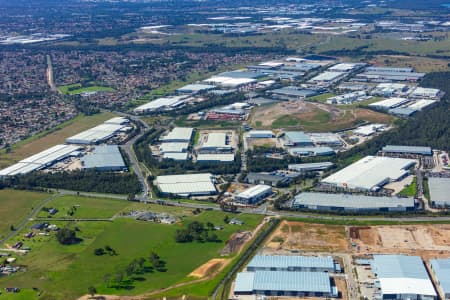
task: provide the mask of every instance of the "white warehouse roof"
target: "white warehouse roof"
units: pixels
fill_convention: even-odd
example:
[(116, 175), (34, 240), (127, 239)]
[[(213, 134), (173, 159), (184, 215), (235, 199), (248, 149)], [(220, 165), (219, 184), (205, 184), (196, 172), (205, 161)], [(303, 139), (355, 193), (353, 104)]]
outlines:
[(339, 72), (326, 71), (318, 75), (310, 80), (311, 82), (326, 81), (326, 82), (335, 80), (341, 77), (345, 76), (345, 73)]
[(369, 104), (369, 106), (374, 107), (384, 108), (385, 109), (394, 108), (406, 103), (410, 101), (409, 100), (404, 98), (388, 98), (390, 99), (383, 100), (373, 103)]
[(271, 186), (265, 185), (256, 185), (238, 194), (237, 197), (241, 198), (250, 199), (270, 191), (272, 188)]
[(73, 144), (94, 144), (105, 140), (113, 136), (117, 132), (127, 126), (116, 124), (110, 124), (104, 123), (102, 124), (84, 131), (66, 139), (66, 143)]
[(226, 140), (227, 136), (226, 133), (221, 133), (213, 132), (208, 134), (206, 142), (202, 145), (202, 148), (231, 148), (230, 146), (226, 144)]
[(371, 190), (371, 189), (382, 186), (391, 181), (396, 181), (408, 173), (407, 169), (414, 165), (417, 161), (410, 159), (370, 156), (366, 156), (366, 157), (339, 171), (322, 180), (322, 182), (346, 188), (355, 189)]
[(184, 103), (185, 101), (189, 96), (185, 95), (180, 95), (182, 96), (172, 96), (159, 98), (135, 108), (134, 111), (136, 113), (143, 113), (147, 111), (154, 111), (165, 108), (173, 108)]
[(169, 194), (187, 195), (191, 195), (208, 194), (216, 193), (216, 189), (212, 181), (213, 175), (209, 173), (202, 173), (200, 174), (174, 175), (159, 176), (156, 178), (156, 182), (161, 192)]
[(192, 136), (193, 130), (193, 128), (183, 127), (174, 127), (168, 134), (161, 139), (164, 141), (182, 141), (189, 142)]

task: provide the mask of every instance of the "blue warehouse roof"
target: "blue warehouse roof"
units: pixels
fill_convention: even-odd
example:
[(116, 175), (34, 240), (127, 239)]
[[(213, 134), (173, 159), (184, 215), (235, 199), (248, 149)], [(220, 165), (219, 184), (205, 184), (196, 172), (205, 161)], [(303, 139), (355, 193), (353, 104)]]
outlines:
[(431, 259), (430, 262), (433, 270), (439, 282), (440, 287), (441, 287), (445, 294), (449, 294), (450, 292), (450, 259)]
[(257, 255), (252, 259), (248, 265), (248, 268), (286, 268), (284, 269), (293, 268), (326, 268), (334, 270), (334, 262), (331, 256), (320, 257), (302, 256), (283, 256), (273, 255), (267, 256)]
[(424, 266), (421, 258), (417, 256), (397, 255), (374, 255), (374, 259), (372, 267), (378, 278), (406, 278), (425, 279), (425, 280), (429, 279), (427, 272)]
[(257, 271), (250, 274), (246, 272), (238, 274), (234, 291), (237, 292), (266, 291), (303, 292), (328, 293), (333, 293), (333, 290), (328, 273), (318, 272), (299, 272), (277, 271)]
[(301, 131), (287, 131), (283, 134), (285, 135), (285, 139), (291, 143), (298, 144), (311, 144), (313, 143), (311, 137), (303, 132)]

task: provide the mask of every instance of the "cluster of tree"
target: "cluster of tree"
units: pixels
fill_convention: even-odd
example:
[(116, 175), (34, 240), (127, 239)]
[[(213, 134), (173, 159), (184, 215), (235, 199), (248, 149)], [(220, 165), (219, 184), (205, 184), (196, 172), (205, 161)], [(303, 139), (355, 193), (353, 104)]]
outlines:
[(97, 248), (94, 250), (94, 254), (97, 256), (101, 256), (107, 254), (111, 255), (112, 256), (117, 255), (116, 251), (108, 245), (107, 245), (103, 248)]
[(193, 241), (204, 242), (219, 242), (218, 236), (214, 233), (209, 232), (214, 230), (214, 224), (208, 222), (205, 226), (202, 222), (194, 221), (188, 224), (187, 228), (183, 229), (178, 229), (175, 234), (175, 241), (178, 243), (188, 243)]
[(19, 189), (33, 189), (45, 187), (45, 188), (64, 189), (91, 192), (105, 193), (126, 194), (130, 193), (135, 194), (140, 192), (140, 185), (138, 179), (135, 174), (126, 173), (97, 172), (94, 170), (90, 170), (86, 171), (70, 171), (59, 173), (46, 173), (34, 172), (29, 174), (8, 178), (4, 180), (4, 184), (9, 187), (15, 187)]
[(56, 237), (59, 243), (63, 245), (69, 245), (74, 244), (79, 242), (80, 240), (76, 235), (76, 231), (68, 228), (63, 228), (57, 232)]
[[(149, 255), (148, 260), (142, 257), (137, 259), (133, 259), (123, 270), (119, 270), (113, 274), (109, 273), (104, 275), (104, 282), (107, 287), (113, 287), (118, 288), (122, 286), (124, 280), (126, 279), (131, 282), (134, 280), (132, 276), (143, 274), (147, 272), (152, 272), (153, 269), (158, 271), (163, 272), (167, 271), (166, 267), (166, 263), (160, 257), (156, 252), (152, 251)], [(151, 265), (146, 265), (147, 260)]]
[(78, 95), (75, 95), (71, 97), (74, 98), (73, 102), (77, 110), (82, 113), (88, 116), (96, 114), (100, 112), (100, 109), (93, 103), (92, 103)]

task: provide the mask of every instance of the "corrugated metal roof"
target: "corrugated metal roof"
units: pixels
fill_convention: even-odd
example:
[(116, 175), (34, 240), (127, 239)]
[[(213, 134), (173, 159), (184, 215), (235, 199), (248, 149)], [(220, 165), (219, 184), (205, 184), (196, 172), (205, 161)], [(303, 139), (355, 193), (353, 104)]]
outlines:
[(287, 140), (288, 143), (295, 144), (311, 144), (313, 143), (311, 139), (308, 135), (301, 131), (287, 131), (285, 132), (284, 133), (284, 139)]
[(226, 137), (227, 137), (226, 133), (219, 133), (215, 132), (217, 133), (210, 133), (208, 134), (206, 142), (202, 145), (202, 148), (231, 148), (231, 146), (227, 145), (226, 142)]
[(378, 278), (406, 278), (425, 279), (429, 279), (428, 274), (425, 268), (421, 258), (417, 256), (397, 255), (374, 255), (373, 265), (373, 269), (376, 274)]
[(253, 291), (254, 278), (255, 274), (254, 272), (242, 272), (237, 274), (236, 280), (235, 282), (234, 291), (238, 293), (249, 293)]
[(428, 183), (430, 192), (430, 196), (431, 200), (432, 201), (441, 206), (450, 205), (450, 178), (439, 178), (431, 177), (429, 178), (428, 179)]
[(331, 155), (335, 153), (333, 149), (329, 147), (296, 147), (294, 148), (289, 148), (288, 150), (291, 155), (312, 155), (310, 156), (317, 155)]
[(271, 186), (265, 185), (256, 185), (238, 194), (237, 197), (244, 198), (248, 199), (253, 197), (258, 196), (265, 193), (270, 191), (272, 189)]
[(450, 294), (450, 258), (446, 258), (448, 259), (431, 259), (430, 262), (433, 270), (439, 282), (440, 287), (441, 287), (445, 294)]
[(316, 163), (312, 163), (294, 164), (289, 164), (288, 167), (289, 170), (301, 171), (320, 170), (326, 169), (332, 167), (334, 164), (330, 162), (320, 162)]
[(215, 154), (211, 154), (199, 153), (197, 156), (197, 161), (200, 162), (212, 161), (225, 162), (233, 162), (234, 160), (234, 155), (233, 153)]
[(405, 207), (410, 208), (414, 207), (414, 198), (378, 197), (361, 195), (339, 194), (322, 193), (304, 192), (305, 193), (298, 194), (292, 204), (294, 207), (299, 205), (310, 206), (342, 207), (352, 209), (366, 209), (389, 208)]
[(314, 292), (331, 293), (332, 291), (330, 279), (328, 273), (316, 272), (301, 272), (275, 271), (255, 271), (253, 290), (266, 291), (266, 290), (275, 291), (309, 292)]
[(415, 160), (398, 158), (371, 156), (367, 156), (362, 159), (335, 173), (322, 180), (322, 182), (335, 185), (339, 187), (353, 188), (369, 190), (375, 187), (385, 184), (391, 180), (396, 180), (404, 176), (408, 171), (406, 170), (417, 162)]
[(160, 190), (164, 193), (177, 194), (188, 194), (211, 193), (215, 193), (216, 189), (212, 181), (212, 174), (208, 173), (202, 173), (200, 174), (173, 175), (159, 176), (156, 179), (156, 181)]
[(279, 255), (256, 255), (250, 262), (247, 267), (260, 268), (286, 268), (284, 269), (293, 268), (326, 268), (334, 271), (334, 262), (332, 256), (321, 256), (317, 257), (311, 256), (300, 256), (296, 255), (291, 256)]
[(283, 95), (290, 96), (307, 97), (312, 96), (317, 94), (317, 92), (313, 90), (309, 89), (305, 89), (293, 86), (289, 86), (283, 88), (277, 89), (270, 91), (270, 93), (279, 94)]
[(383, 152), (402, 153), (420, 154), (427, 155), (432, 155), (432, 151), (431, 147), (415, 146), (392, 145), (391, 145), (387, 145), (381, 149)]
[(101, 146), (96, 146), (92, 154), (84, 156), (82, 159), (83, 169), (99, 168), (125, 168), (126, 166), (121, 154), (117, 145), (105, 145)]
[(193, 128), (183, 127), (174, 127), (168, 134), (161, 139), (164, 141), (176, 140), (179, 141), (186, 141), (186, 142), (190, 141), (193, 132)]

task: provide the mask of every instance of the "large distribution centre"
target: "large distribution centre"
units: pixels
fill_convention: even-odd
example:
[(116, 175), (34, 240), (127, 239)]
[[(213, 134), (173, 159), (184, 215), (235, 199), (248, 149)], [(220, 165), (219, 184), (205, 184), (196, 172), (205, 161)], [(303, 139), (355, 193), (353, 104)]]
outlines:
[(34, 155), (24, 159), (17, 163), (0, 171), (0, 176), (11, 176), (29, 173), (36, 170), (40, 170), (49, 166), (68, 157), (73, 153), (79, 150), (80, 148), (79, 146), (69, 145), (57, 145)]
[(417, 256), (395, 255), (375, 255), (372, 264), (372, 270), (376, 276), (381, 290), (381, 295), (382, 299), (407, 299), (414, 300), (437, 299), (437, 295), (432, 282), (423, 263), (421, 258)]
[(322, 180), (323, 184), (333, 187), (368, 191), (377, 190), (386, 184), (390, 182), (399, 180), (409, 174), (409, 169), (416, 164), (416, 160), (398, 158), (371, 156), (366, 156), (366, 157), (339, 171)]
[(384, 211), (386, 212), (393, 211), (397, 212), (402, 211), (409, 211), (415, 209), (415, 202), (413, 198), (382, 197), (368, 196), (363, 195), (341, 194), (319, 193), (309, 192), (304, 192), (297, 195), (292, 204), (292, 208), (297, 209), (307, 209), (323, 211), (358, 211), (362, 212), (367, 211)]
[(314, 272), (329, 272), (331, 273), (340, 271), (340, 267), (336, 264), (331, 256), (309, 256), (287, 255), (256, 255), (249, 263), (247, 266), (247, 271), (291, 271)]
[(442, 291), (446, 300), (450, 299), (450, 258), (446, 258), (448, 259), (431, 259), (430, 262), (431, 268), (435, 276), (438, 285)]
[(433, 205), (440, 207), (450, 207), (450, 178), (430, 177), (429, 176), (428, 181), (430, 196)]
[(120, 131), (127, 129), (128, 125), (119, 123), (106, 121), (102, 124), (89, 129), (75, 135), (66, 139), (66, 143), (71, 144), (80, 144), (84, 145), (97, 144), (102, 142), (112, 137)]
[(123, 159), (118, 146), (116, 145), (103, 145), (101, 146), (96, 146), (92, 154), (86, 155), (81, 160), (83, 170), (84, 169), (95, 169), (99, 171), (122, 171), (127, 169), (126, 165)]
[(213, 182), (213, 175), (209, 173), (202, 173), (200, 174), (176, 175), (157, 176), (156, 183), (161, 193), (169, 195), (176, 195), (188, 197), (189, 196), (197, 196), (212, 195), (218, 193)]

